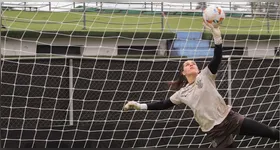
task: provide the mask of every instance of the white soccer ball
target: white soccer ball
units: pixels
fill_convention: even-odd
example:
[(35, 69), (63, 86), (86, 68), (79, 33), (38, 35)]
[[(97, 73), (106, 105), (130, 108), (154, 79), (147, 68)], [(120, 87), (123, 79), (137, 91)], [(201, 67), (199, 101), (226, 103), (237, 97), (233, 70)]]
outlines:
[(222, 25), (222, 23), (225, 18), (225, 14), (223, 9), (219, 6), (211, 5), (212, 6), (208, 6), (203, 12), (203, 17), (204, 21), (205, 21), (211, 24), (215, 27), (218, 27), (221, 23)]

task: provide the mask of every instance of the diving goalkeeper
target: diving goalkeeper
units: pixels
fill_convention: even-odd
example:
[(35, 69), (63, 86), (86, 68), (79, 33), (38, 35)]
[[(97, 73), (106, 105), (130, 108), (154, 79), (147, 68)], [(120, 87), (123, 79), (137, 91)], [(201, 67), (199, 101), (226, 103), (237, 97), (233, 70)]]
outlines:
[(135, 101), (130, 101), (124, 106), (124, 110), (135, 109), (140, 110), (160, 110), (167, 109), (175, 105), (184, 104), (190, 107), (194, 114), (194, 117), (203, 132), (207, 133), (207, 138), (212, 141), (212, 146), (216, 148), (222, 148), (233, 147), (233, 135), (244, 135), (265, 137), (279, 141), (280, 131), (254, 120), (247, 118), (232, 110), (232, 106), (226, 104), (224, 100), (217, 90), (215, 83), (216, 74), (222, 58), (222, 39), (219, 27), (215, 27), (207, 22), (203, 22), (204, 26), (211, 31), (215, 42), (214, 55), (209, 65), (200, 71), (194, 61), (190, 60), (184, 62), (180, 71), (180, 76), (178, 80), (172, 84), (178, 91), (172, 95), (169, 99), (158, 102), (150, 103), (139, 103)]

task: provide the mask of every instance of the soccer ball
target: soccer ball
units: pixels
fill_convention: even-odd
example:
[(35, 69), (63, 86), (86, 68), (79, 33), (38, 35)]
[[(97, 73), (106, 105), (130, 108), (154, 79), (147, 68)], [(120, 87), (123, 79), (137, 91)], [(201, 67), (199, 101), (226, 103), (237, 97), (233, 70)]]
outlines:
[(203, 17), (204, 21), (205, 21), (211, 24), (215, 27), (218, 27), (221, 23), (222, 25), (222, 23), (225, 18), (225, 14), (222, 8), (218, 6), (210, 5), (212, 6), (208, 6), (203, 12)]

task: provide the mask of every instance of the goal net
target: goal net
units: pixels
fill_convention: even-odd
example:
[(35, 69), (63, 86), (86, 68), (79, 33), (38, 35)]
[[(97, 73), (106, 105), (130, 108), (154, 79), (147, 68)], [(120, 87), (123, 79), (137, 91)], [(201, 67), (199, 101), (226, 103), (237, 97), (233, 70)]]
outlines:
[[(164, 2), (127, 3), (121, 2), (108, 3), (102, 2), (2, 2), (1, 31), (1, 148), (56, 148), (60, 147), (77, 148), (187, 148), (206, 148), (211, 147), (211, 141), (206, 139), (206, 134), (202, 132), (194, 118), (191, 110), (188, 106), (180, 105), (164, 110), (134, 111), (121, 111), (127, 101), (132, 100), (147, 103), (168, 99), (175, 91), (170, 88), (169, 83), (178, 77), (180, 65), (187, 60), (195, 60), (199, 68), (204, 69), (213, 57), (214, 44), (211, 33), (202, 27), (202, 10), (206, 7), (213, 4), (221, 6), (226, 13), (226, 17), (221, 27), (223, 38), (223, 58), (216, 79), (216, 86), (226, 103), (232, 105), (234, 111), (268, 125), (273, 128), (280, 129), (280, 90), (279, 60), (280, 42), (279, 2), (199, 2), (179, 2)], [(247, 136), (235, 136), (235, 146), (241, 148), (279, 148), (279, 142), (266, 138)]]

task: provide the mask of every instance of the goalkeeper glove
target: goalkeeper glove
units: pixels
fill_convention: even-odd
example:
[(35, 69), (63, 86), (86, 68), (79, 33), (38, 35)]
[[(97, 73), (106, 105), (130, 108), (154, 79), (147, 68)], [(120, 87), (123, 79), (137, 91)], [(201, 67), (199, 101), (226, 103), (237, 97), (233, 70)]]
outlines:
[(140, 110), (144, 110), (142, 109), (146, 110), (147, 109), (147, 105), (145, 104), (141, 104), (137, 102), (133, 101), (129, 101), (124, 107), (124, 109), (123, 107), (124, 111), (126, 111), (130, 109)]
[(210, 30), (213, 36), (215, 45), (219, 45), (223, 43), (222, 42), (221, 32), (219, 28), (219, 25), (215, 26), (215, 27), (211, 24), (204, 21), (203, 23), (204, 27)]

